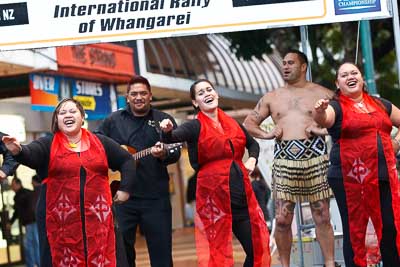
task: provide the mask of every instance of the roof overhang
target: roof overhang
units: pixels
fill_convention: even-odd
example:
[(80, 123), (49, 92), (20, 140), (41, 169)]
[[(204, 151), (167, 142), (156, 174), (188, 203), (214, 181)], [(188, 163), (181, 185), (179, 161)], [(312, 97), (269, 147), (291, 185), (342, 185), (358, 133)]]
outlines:
[(0, 51), (0, 77), (5, 76), (13, 76), (22, 74), (26, 74), (32, 72), (40, 71), (57, 70), (57, 64), (55, 48), (44, 48), (40, 49), (21, 50), (9, 51)]

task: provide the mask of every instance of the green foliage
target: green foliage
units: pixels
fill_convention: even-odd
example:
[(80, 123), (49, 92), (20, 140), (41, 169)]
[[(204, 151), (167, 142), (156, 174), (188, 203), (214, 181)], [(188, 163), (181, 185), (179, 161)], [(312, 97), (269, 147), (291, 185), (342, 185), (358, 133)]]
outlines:
[[(341, 23), (325, 24), (308, 26), (308, 34), (310, 46), (310, 55), (309, 55), (313, 81), (332, 89), (335, 89), (334, 81), (336, 69), (344, 62), (355, 62), (357, 58), (357, 64), (362, 67), (362, 61), (361, 46), (357, 48), (358, 22), (343, 22)], [(394, 50), (394, 42), (392, 24), (392, 19), (371, 20), (370, 22), (376, 79), (378, 91), (382, 97), (386, 98), (400, 107), (400, 91), (396, 67), (396, 58)], [(300, 31), (299, 27), (291, 27), (289, 28), (282, 28), (230, 33), (226, 33), (223, 35), (231, 41), (231, 49), (239, 59), (249, 60), (253, 57), (262, 59), (263, 54), (275, 51), (282, 56), (291, 48), (300, 49)]]

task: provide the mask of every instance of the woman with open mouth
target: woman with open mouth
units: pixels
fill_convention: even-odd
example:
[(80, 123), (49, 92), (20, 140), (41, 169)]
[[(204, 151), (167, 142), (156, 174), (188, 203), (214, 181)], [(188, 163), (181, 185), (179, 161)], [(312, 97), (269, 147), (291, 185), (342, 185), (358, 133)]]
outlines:
[(332, 138), (333, 144), (330, 155), (330, 166), (328, 172), (328, 181), (334, 193), (340, 211), (343, 228), (343, 250), (346, 266), (357, 266), (363, 267), (373, 263), (368, 261), (368, 252), (366, 248), (366, 233), (368, 222), (372, 221), (377, 238), (384, 267), (400, 266), (400, 205), (399, 184), (396, 166), (395, 152), (399, 152), (400, 144), (400, 132), (391, 140), (392, 126), (400, 127), (400, 110), (388, 101), (384, 99), (372, 96), (367, 93), (363, 77), (358, 67), (352, 63), (344, 63), (339, 67), (336, 77), (337, 95), (333, 100), (319, 99), (315, 105), (314, 120), (322, 126), (326, 127)]
[(52, 129), (53, 135), (40, 138), (27, 145), (21, 145), (15, 137), (5, 136), (2, 139), (8, 150), (14, 155), (18, 162), (36, 170), (42, 182), (42, 187), (37, 206), (37, 217), (41, 258), (41, 266), (124, 266), (122, 262), (117, 261), (120, 255), (125, 255), (123, 251), (116, 251), (116, 240), (114, 232), (114, 223), (112, 211), (112, 198), (108, 180), (108, 168), (120, 171), (122, 179), (120, 188), (113, 199), (116, 204), (126, 201), (129, 197), (127, 189), (135, 174), (135, 164), (130, 154), (109, 138), (101, 135), (94, 134), (82, 127), (85, 113), (81, 104), (74, 99), (68, 98), (59, 102), (53, 114), (52, 121)]
[[(189, 156), (192, 167), (198, 172), (197, 177), (195, 224), (196, 246), (199, 267), (206, 267), (233, 266), (232, 237), (232, 231), (241, 244), (246, 254), (244, 267), (261, 267), (270, 266), (269, 235), (264, 217), (253, 192), (248, 175), (255, 168), (259, 152), (259, 145), (239, 123), (222, 111), (218, 106), (219, 96), (211, 82), (205, 79), (197, 80), (191, 87), (190, 92), (193, 105), (199, 111), (196, 119), (183, 124), (174, 130), (172, 122), (168, 119), (161, 121), (160, 126), (163, 131), (163, 141), (169, 143), (186, 141), (188, 144)], [(242, 160), (246, 147), (250, 155), (247, 161), (243, 164)]]

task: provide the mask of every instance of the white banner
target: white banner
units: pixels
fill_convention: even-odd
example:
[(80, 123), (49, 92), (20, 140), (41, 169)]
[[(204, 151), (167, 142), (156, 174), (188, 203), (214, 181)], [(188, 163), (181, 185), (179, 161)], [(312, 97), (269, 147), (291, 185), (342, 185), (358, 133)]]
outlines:
[(42, 47), (116, 41), (221, 32), (315, 24), (365, 19), (390, 17), (388, 6), (388, 0), (135, 0), (93, 0), (89, 1), (77, 0), (28, 0), (24, 2), (10, 0), (7, 4), (0, 4), (0, 50)]

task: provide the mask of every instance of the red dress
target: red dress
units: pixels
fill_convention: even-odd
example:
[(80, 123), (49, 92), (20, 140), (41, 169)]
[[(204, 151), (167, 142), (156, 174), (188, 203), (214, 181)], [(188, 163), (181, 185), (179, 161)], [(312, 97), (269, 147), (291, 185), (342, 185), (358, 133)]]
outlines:
[(201, 112), (197, 115), (200, 123), (200, 133), (198, 141), (198, 162), (200, 167), (197, 178), (195, 230), (198, 261), (199, 267), (226, 267), (233, 266), (232, 237), (232, 220), (229, 181), (230, 168), (234, 161), (239, 166), (243, 174), (244, 184), (251, 226), (254, 260), (254, 267), (270, 267), (269, 235), (261, 208), (260, 208), (253, 192), (247, 172), (242, 161), (245, 150), (246, 140), (245, 134), (236, 121), (231, 118), (219, 109), (218, 118), (223, 128), (223, 132), (212, 126), (212, 120)]
[[(389, 117), (368, 94), (364, 93), (363, 97), (365, 105), (369, 106), (371, 113), (361, 113), (356, 103), (344, 95), (340, 95), (340, 102), (343, 115), (342, 129), (340, 139), (340, 155), (344, 186), (346, 196), (349, 222), (350, 240), (354, 253), (354, 262), (360, 266), (366, 266), (366, 255), (365, 240), (366, 230), (369, 218), (371, 218), (375, 228), (379, 243), (382, 237), (382, 224), (381, 213), (386, 211), (380, 211), (380, 197), (378, 173), (378, 153), (377, 136), (381, 138), (389, 176), (389, 180), (392, 196), (392, 203), (395, 227), (400, 234), (400, 193), (394, 153), (391, 141), (390, 133), (392, 129), (392, 124)], [(397, 249), (400, 255), (400, 235), (397, 234), (396, 239)]]
[[(55, 133), (51, 148), (47, 183), (46, 214), (46, 224), (47, 234), (51, 251), (53, 266), (97, 266), (116, 266), (114, 229), (111, 208), (112, 201), (108, 181), (108, 164), (103, 145), (97, 137), (83, 128), (81, 141), (82, 147), (88, 147), (79, 153), (67, 149), (68, 142), (61, 132)], [(82, 210), (84, 214), (84, 226), (82, 222)], [(85, 256), (85, 244), (87, 253), (87, 260)]]

